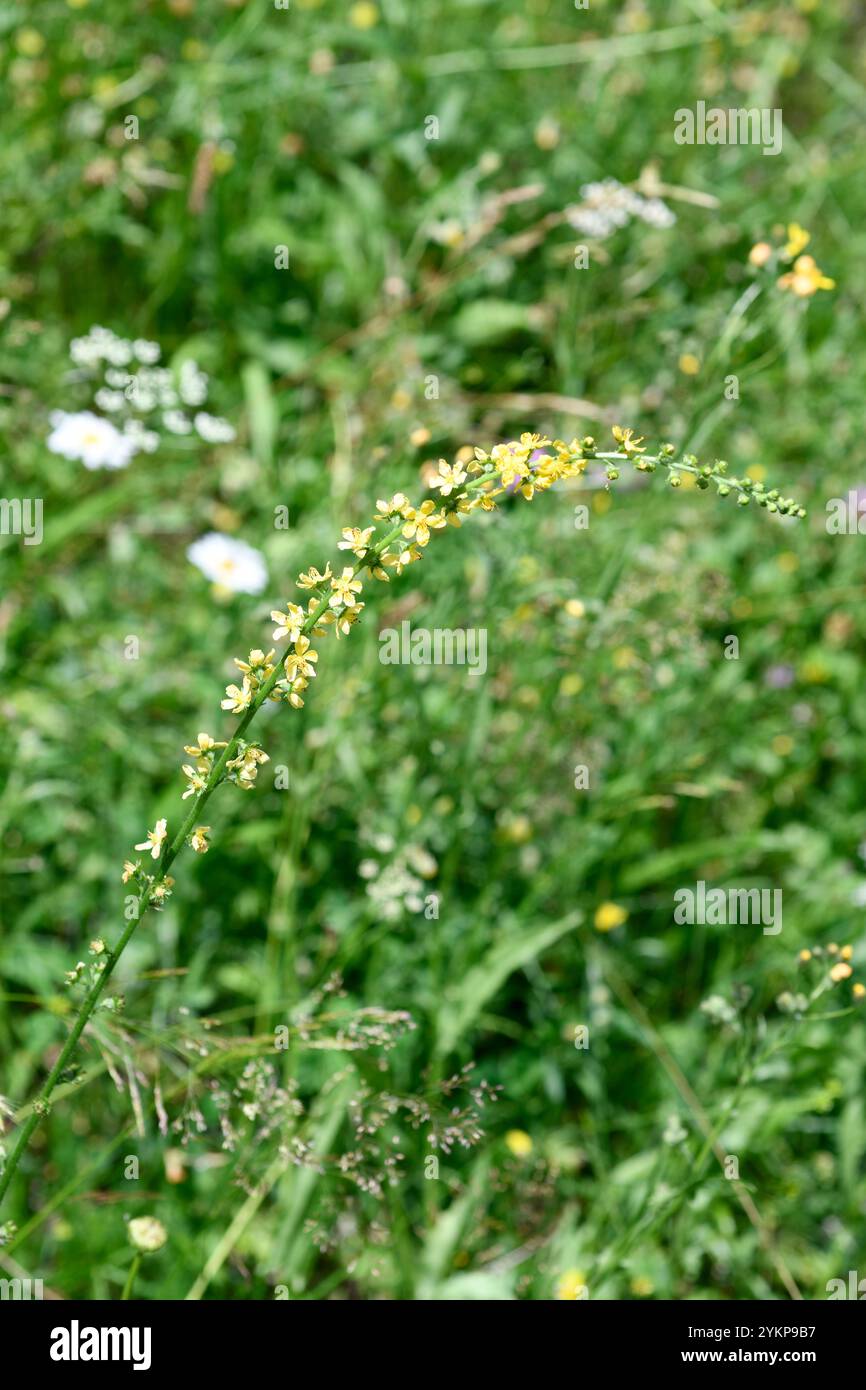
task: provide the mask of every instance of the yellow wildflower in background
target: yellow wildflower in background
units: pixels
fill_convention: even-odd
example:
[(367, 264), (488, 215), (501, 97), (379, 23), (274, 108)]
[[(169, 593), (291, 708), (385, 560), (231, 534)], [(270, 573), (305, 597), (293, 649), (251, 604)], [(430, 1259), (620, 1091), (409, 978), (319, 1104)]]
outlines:
[(796, 223), (790, 223), (787, 229), (788, 240), (782, 252), (785, 259), (793, 260), (802, 253), (811, 239), (810, 233)]
[(516, 1129), (508, 1131), (505, 1137), (505, 1143), (511, 1153), (517, 1157), (528, 1157), (533, 1151), (533, 1142), (530, 1135), (524, 1131)]
[(802, 254), (794, 263), (793, 270), (780, 277), (777, 283), (781, 289), (789, 289), (798, 297), (809, 297), (821, 289), (828, 290), (835, 288), (835, 281), (824, 275), (811, 256)]
[(595, 929), (601, 932), (608, 932), (617, 928), (624, 924), (628, 917), (628, 912), (618, 904), (611, 902), (604, 902), (597, 908), (594, 919)]
[(557, 1282), (555, 1298), (559, 1301), (577, 1301), (586, 1297), (587, 1288), (586, 1283), (586, 1278), (583, 1272), (575, 1268), (570, 1268), (563, 1273)]
[(353, 27), (363, 30), (371, 29), (378, 23), (379, 17), (378, 7), (367, 0), (359, 0), (358, 3), (353, 4), (349, 12), (349, 20)]

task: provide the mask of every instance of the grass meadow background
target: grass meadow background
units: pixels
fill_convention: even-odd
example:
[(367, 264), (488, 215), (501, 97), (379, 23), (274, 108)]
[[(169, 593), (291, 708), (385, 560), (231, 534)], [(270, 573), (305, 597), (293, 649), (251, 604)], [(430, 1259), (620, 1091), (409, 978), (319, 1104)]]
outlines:
[[(158, 1216), (170, 1243), (141, 1266), (137, 1298), (347, 1299), (709, 1299), (824, 1298), (827, 1280), (866, 1270), (864, 1024), (846, 981), (794, 1015), (776, 1000), (812, 989), (827, 963), (797, 964), (800, 950), (849, 942), (863, 967), (866, 864), (863, 537), (827, 534), (825, 503), (863, 485), (866, 36), (862, 3), (772, 3), (438, 0), (364, 3), (45, 0), (0, 6), (3, 106), (0, 379), (3, 496), (44, 498), (43, 544), (0, 538), (0, 846), (0, 1091), (22, 1111), (62, 1040), (72, 1005), (63, 972), (122, 926), (121, 862), (159, 815), (179, 824), (183, 743), (233, 727), (218, 705), (235, 656), (269, 642), (268, 611), (297, 596), (295, 574), (334, 556), (340, 526), (368, 524), (377, 497), (420, 492), (423, 466), (472, 442), (487, 448), (526, 429), (606, 438), (614, 422), (775, 483), (809, 508), (799, 526), (629, 472), (610, 494), (596, 476), (435, 537), (423, 564), (369, 593), (365, 620), (347, 642), (328, 642), (304, 711), (267, 707), (258, 733), (271, 757), (253, 794), (220, 793), (211, 806), (212, 852), (179, 860), (171, 903), (144, 920), (118, 972), (125, 1010), (98, 1015), (79, 1061), (16, 1178), (6, 1216), (17, 1222), (1, 1271), (25, 1270), (61, 1297), (118, 1298), (130, 1263), (126, 1219)], [(167, 441), (120, 472), (91, 472), (46, 450), (50, 411), (90, 405), (69, 374), (68, 341), (94, 324), (161, 342), (168, 362), (194, 357), (211, 376), (211, 407), (238, 429), (232, 445)], [(487, 630), (487, 672), (380, 664), (377, 630), (408, 617), (418, 626)], [(783, 109), (784, 151), (675, 144), (674, 111), (697, 103)], [(663, 184), (674, 227), (634, 222), (594, 242), (561, 218), (586, 183)], [(800, 301), (769, 283), (743, 314), (732, 312), (754, 279), (748, 250), (795, 221), (836, 289)], [(783, 890), (783, 928), (675, 924), (673, 892), (698, 882)], [(270, 581), (261, 596), (215, 594), (185, 550), (212, 529), (246, 540), (265, 555)], [(614, 902), (628, 916), (614, 931), (596, 929), (598, 907)], [(739, 1164), (739, 1198), (712, 1148)], [(366, 1008), (399, 1015), (371, 1028)]]

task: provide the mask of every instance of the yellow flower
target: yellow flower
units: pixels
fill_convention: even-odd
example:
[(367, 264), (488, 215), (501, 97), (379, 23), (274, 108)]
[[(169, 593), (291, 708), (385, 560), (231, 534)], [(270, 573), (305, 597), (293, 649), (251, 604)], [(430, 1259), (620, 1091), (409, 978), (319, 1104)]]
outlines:
[(757, 267), (763, 267), (769, 261), (773, 253), (772, 245), (765, 241), (757, 243), (751, 248), (748, 259), (751, 264)]
[(780, 288), (789, 289), (799, 297), (810, 297), (819, 290), (829, 290), (835, 288), (835, 281), (824, 275), (811, 256), (802, 254), (794, 263), (793, 270), (780, 277), (777, 283)]
[(226, 698), (221, 701), (221, 708), (236, 714), (242, 713), (251, 705), (253, 692), (246, 676), (241, 689), (235, 684), (231, 684), (226, 687)]
[(308, 571), (298, 576), (297, 585), (303, 589), (311, 589), (320, 585), (330, 580), (332, 576), (329, 562), (324, 573), (320, 573), (315, 567), (311, 567)]
[(209, 850), (209, 845), (206, 837), (210, 830), (210, 826), (199, 826), (194, 829), (190, 837), (190, 847), (197, 853), (205, 853)]
[(866, 995), (866, 986), (859, 982), (856, 982), (852, 988), (852, 997), (858, 1000), (863, 999)]
[(252, 649), (249, 654), (248, 663), (234, 657), (234, 664), (248, 677), (251, 688), (255, 690), (261, 681), (266, 680), (273, 673), (274, 667), (272, 660), (276, 654), (273, 649), (266, 654), (260, 649)]
[(431, 487), (439, 489), (442, 496), (446, 497), (463, 483), (467, 476), (465, 470), (458, 464), (451, 466), (444, 459), (440, 459), (438, 466), (438, 476), (431, 481)]
[(556, 1300), (561, 1301), (577, 1301), (586, 1295), (586, 1278), (582, 1271), (575, 1268), (570, 1268), (561, 1275), (556, 1286)]
[(639, 1297), (647, 1297), (654, 1292), (654, 1285), (651, 1279), (646, 1276), (638, 1275), (631, 1280), (630, 1287), (632, 1293)]
[(351, 608), (344, 609), (340, 615), (335, 617), (335, 635), (339, 641), (341, 635), (348, 635), (352, 627), (356, 622), (365, 606), (362, 602)]
[(527, 1132), (515, 1129), (507, 1132), (505, 1136), (505, 1143), (512, 1154), (517, 1157), (527, 1157), (533, 1151), (533, 1141)]
[(790, 223), (787, 229), (788, 240), (783, 249), (782, 254), (785, 259), (792, 260), (800, 255), (810, 241), (810, 234), (797, 223)]
[(283, 699), (294, 708), (299, 709), (303, 707), (304, 703), (300, 692), (306, 689), (309, 683), (303, 676), (297, 676), (291, 680), (282, 680), (278, 682), (270, 697), (273, 701)]
[(354, 608), (357, 603), (356, 595), (362, 591), (362, 582), (354, 578), (354, 570), (350, 567), (346, 567), (339, 578), (335, 577), (331, 579), (331, 587), (333, 592), (329, 600), (330, 607), (336, 607), (343, 605), (348, 608)]
[(212, 750), (216, 748), (222, 748), (227, 746), (225, 742), (217, 742), (208, 734), (204, 732), (199, 732), (196, 744), (184, 746), (184, 750), (188, 755), (202, 758)]
[(634, 438), (634, 431), (630, 428), (623, 428), (615, 425), (612, 430), (614, 438), (628, 457), (646, 452), (643, 446), (643, 437)]
[(349, 20), (353, 27), (363, 30), (367, 30), (373, 27), (378, 23), (379, 13), (377, 6), (368, 0), (358, 0), (358, 3), (353, 4), (349, 11)]
[(302, 635), (298, 638), (293, 651), (286, 656), (284, 666), (287, 678), (292, 681), (296, 675), (309, 678), (316, 675), (314, 663), (318, 661), (318, 653), (312, 649), (308, 637)]
[(297, 641), (305, 620), (304, 609), (292, 603), (287, 603), (285, 613), (278, 610), (271, 611), (270, 617), (278, 625), (273, 631), (273, 640), (277, 641), (286, 636), (293, 642)]
[(444, 513), (436, 513), (436, 504), (429, 498), (418, 508), (409, 508), (406, 513), (406, 523), (402, 529), (403, 536), (408, 539), (414, 539), (419, 546), (426, 546), (430, 538), (430, 529), (439, 529), (447, 525)]
[(139, 865), (127, 860), (124, 862), (122, 874), (122, 882), (126, 883), (134, 876), (138, 869)]
[(806, 964), (812, 959), (812, 952), (808, 949), (804, 948), (799, 953), (798, 958), (801, 963)]
[(182, 771), (188, 780), (188, 785), (182, 796), (182, 800), (199, 793), (204, 790), (207, 784), (207, 776), (197, 771), (192, 767), (188, 765), (183, 765)]
[(613, 902), (604, 902), (597, 908), (594, 919), (595, 929), (601, 932), (608, 932), (617, 928), (624, 924), (629, 914), (624, 908)]
[(680, 370), (683, 374), (692, 376), (697, 375), (700, 370), (700, 361), (696, 355), (690, 353), (686, 353), (680, 356), (678, 365)]
[(853, 949), (851, 945), (845, 945), (840, 948), (839, 954), (842, 959), (849, 960), (853, 957)]
[(147, 832), (146, 840), (133, 846), (137, 850), (149, 850), (153, 859), (158, 859), (167, 833), (167, 823), (166, 818), (158, 819), (154, 830)]
[(383, 565), (394, 569), (397, 575), (401, 575), (404, 568), (422, 558), (421, 553), (417, 546), (412, 544), (396, 553), (389, 553), (382, 556)]
[(369, 539), (375, 529), (371, 526), (362, 530), (358, 527), (350, 528), (343, 528), (341, 533), (343, 538), (338, 544), (338, 549), (351, 551), (359, 558), (363, 558), (367, 551)]
[(16, 38), (16, 46), (19, 52), (27, 57), (35, 57), (42, 53), (45, 47), (45, 40), (41, 33), (32, 28), (25, 28), (18, 31)]
[(405, 516), (411, 508), (408, 498), (402, 493), (398, 492), (388, 501), (380, 498), (377, 502), (378, 511), (374, 515), (374, 519), (381, 520), (388, 519), (393, 516), (401, 515)]
[(830, 977), (835, 984), (845, 979), (849, 978), (853, 973), (851, 965), (841, 960), (830, 969)]

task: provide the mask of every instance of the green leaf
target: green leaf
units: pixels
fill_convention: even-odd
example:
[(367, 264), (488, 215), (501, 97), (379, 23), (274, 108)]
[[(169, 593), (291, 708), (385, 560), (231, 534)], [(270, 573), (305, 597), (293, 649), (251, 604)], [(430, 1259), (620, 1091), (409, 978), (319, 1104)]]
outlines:
[(529, 928), (512, 925), (511, 930), (491, 947), (478, 965), (469, 971), (438, 1013), (437, 1049), (440, 1056), (449, 1053), (473, 1023), (480, 1012), (512, 973), (533, 961), (562, 937), (577, 927), (582, 920), (582, 913), (574, 912), (554, 923), (542, 923)]

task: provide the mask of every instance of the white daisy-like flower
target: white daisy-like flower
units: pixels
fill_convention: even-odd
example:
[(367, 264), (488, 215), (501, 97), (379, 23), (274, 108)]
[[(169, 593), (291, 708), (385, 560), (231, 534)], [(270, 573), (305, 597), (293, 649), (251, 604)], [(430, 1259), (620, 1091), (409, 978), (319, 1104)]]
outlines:
[(199, 539), (187, 548), (187, 558), (212, 582), (234, 592), (258, 594), (266, 587), (268, 577), (264, 558), (260, 552), (243, 541), (212, 531)]
[(53, 429), (46, 442), (49, 450), (66, 458), (79, 460), (89, 469), (119, 469), (127, 466), (136, 451), (135, 441), (121, 433), (111, 422), (88, 411), (74, 412), (55, 411), (50, 418)]
[(228, 421), (211, 415), (206, 412), (200, 411), (194, 417), (195, 429), (205, 442), (215, 444), (231, 442), (235, 437), (235, 431)]

